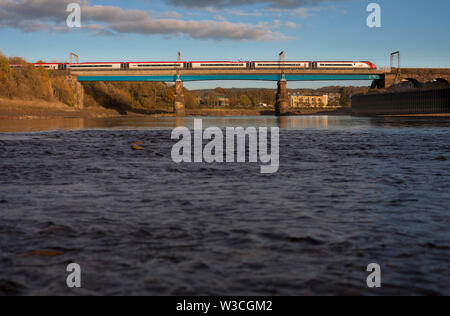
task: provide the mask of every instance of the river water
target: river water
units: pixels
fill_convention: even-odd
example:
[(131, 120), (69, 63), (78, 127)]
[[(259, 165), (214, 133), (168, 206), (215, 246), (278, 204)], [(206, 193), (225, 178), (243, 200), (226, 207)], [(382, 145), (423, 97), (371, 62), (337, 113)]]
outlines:
[[(147, 118), (89, 120), (75, 119), (48, 121), (0, 121), (0, 295), (100, 294), (149, 295), (382, 295), (387, 294), (450, 295), (450, 120), (446, 118), (362, 118), (313, 116), (299, 117), (203, 118), (203, 126), (280, 126), (280, 168), (277, 174), (264, 175), (259, 172), (259, 164), (175, 164), (171, 158), (171, 129), (177, 126), (193, 127), (193, 119)], [(66, 265), (77, 262), (82, 268), (82, 288), (74, 290), (66, 287)], [(379, 264), (382, 271), (382, 288), (368, 289), (366, 268), (371, 263)], [(144, 150), (134, 151), (130, 147), (133, 141), (142, 141)]]

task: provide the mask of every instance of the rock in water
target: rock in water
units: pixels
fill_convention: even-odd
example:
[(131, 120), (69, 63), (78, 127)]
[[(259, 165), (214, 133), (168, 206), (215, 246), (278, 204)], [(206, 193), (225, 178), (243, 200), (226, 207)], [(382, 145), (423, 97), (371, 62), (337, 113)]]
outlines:
[(141, 141), (136, 141), (132, 143), (132, 149), (136, 151), (143, 150), (145, 150), (145, 148), (139, 145), (141, 145), (144, 143)]
[(30, 252), (22, 255), (22, 256), (27, 257), (54, 257), (63, 255), (64, 253), (59, 251), (51, 250), (37, 250)]
[(145, 150), (145, 148), (141, 146), (134, 144), (133, 143), (132, 148), (133, 150), (137, 151), (141, 150)]

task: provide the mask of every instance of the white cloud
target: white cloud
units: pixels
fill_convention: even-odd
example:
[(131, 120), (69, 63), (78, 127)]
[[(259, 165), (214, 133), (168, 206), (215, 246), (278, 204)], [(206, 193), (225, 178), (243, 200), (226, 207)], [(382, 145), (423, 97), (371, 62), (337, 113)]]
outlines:
[(279, 29), (281, 27), (282, 23), (280, 20), (274, 20), (273, 22), (273, 26), (275, 29)]
[(263, 14), (259, 11), (252, 11), (248, 12), (240, 10), (228, 10), (227, 13), (232, 15), (244, 17), (261, 17)]
[[(232, 23), (227, 21), (205, 20), (198, 21), (181, 19), (179, 15), (174, 11), (166, 18), (155, 19), (150, 16), (148, 12), (141, 10), (125, 10), (117, 6), (90, 5), (86, 0), (81, 2), (82, 12), (82, 22), (83, 28), (96, 34), (135, 34), (177, 36), (182, 35), (197, 39), (233, 40), (240, 41), (267, 41), (288, 39), (282, 34), (272, 31), (267, 24)], [(42, 31), (46, 30), (55, 31), (68, 31), (64, 26), (67, 17), (66, 6), (74, 0), (0, 0), (0, 27), (8, 27), (15, 28), (28, 32)], [(211, 6), (210, 11), (216, 11)]]
[(285, 23), (286, 27), (291, 28), (297, 28), (297, 24), (296, 23), (291, 21), (288, 21)]
[(306, 18), (312, 15), (311, 12), (311, 11), (315, 9), (301, 8), (297, 8), (293, 10), (289, 13), (293, 16), (301, 17), (302, 18)]
[(215, 20), (220, 21), (226, 21), (226, 18), (224, 16), (220, 15), (215, 15), (214, 18)]
[(162, 14), (161, 13), (161, 17), (171, 18), (175, 18), (179, 19), (182, 18), (182, 14), (178, 12), (174, 11), (170, 11), (166, 12)]

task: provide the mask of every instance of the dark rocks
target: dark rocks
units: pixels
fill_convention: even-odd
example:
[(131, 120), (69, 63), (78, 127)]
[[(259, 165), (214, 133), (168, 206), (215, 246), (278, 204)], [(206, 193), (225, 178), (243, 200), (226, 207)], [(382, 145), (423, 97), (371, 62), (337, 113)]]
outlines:
[(141, 141), (135, 141), (137, 142), (133, 142), (132, 145), (132, 150), (137, 151), (145, 150), (145, 148), (139, 145), (141, 145), (144, 143)]
[(54, 257), (61, 256), (65, 253), (59, 251), (53, 250), (34, 250), (34, 251), (27, 253), (26, 253), (21, 256), (26, 257)]
[(0, 280), (0, 294), (7, 295), (15, 294), (19, 294), (24, 288), (22, 285), (13, 281), (7, 280)]

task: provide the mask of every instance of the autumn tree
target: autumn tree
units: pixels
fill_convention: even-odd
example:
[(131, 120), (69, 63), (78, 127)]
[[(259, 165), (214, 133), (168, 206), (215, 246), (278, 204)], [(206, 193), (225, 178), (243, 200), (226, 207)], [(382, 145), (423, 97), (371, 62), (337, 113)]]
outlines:
[(207, 98), (207, 105), (212, 106), (216, 106), (218, 104), (217, 93), (214, 91), (212, 91), (208, 93)]
[(189, 109), (197, 108), (199, 104), (196, 95), (190, 92), (186, 91), (185, 90), (184, 96), (185, 94), (185, 104), (186, 108), (191, 108)]
[(243, 106), (248, 107), (252, 105), (252, 103), (249, 97), (247, 96), (249, 95), (243, 94), (245, 95), (241, 95), (239, 101), (240, 105)]
[(347, 92), (344, 88), (341, 93), (340, 101), (340, 105), (343, 106), (350, 106), (350, 97), (348, 91)]

